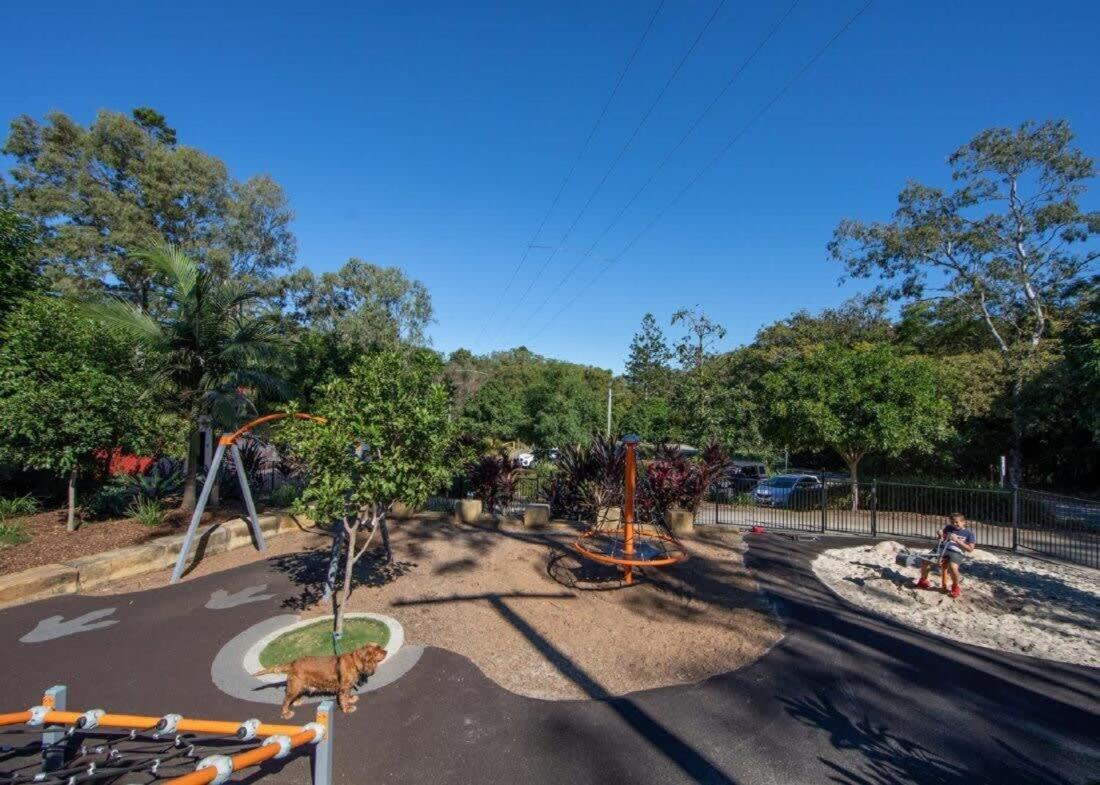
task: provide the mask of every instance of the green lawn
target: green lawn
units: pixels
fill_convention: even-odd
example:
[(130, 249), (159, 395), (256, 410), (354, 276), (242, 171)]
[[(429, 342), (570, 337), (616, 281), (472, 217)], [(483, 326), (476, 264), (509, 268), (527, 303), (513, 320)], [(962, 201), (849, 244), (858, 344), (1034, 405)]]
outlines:
[[(265, 668), (286, 663), (303, 656), (320, 656), (333, 654), (332, 641), (332, 619), (322, 619), (313, 624), (295, 629), (279, 636), (270, 642), (260, 654), (260, 663)], [(371, 642), (384, 647), (389, 642), (389, 629), (383, 622), (367, 618), (347, 618), (344, 625), (345, 629), (336, 653), (343, 654)]]

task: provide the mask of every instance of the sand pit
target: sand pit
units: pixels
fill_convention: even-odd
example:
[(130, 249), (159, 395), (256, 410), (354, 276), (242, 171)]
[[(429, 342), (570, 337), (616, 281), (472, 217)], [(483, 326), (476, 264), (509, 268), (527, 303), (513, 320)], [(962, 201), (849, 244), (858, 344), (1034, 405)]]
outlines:
[(874, 545), (830, 550), (819, 555), (812, 564), (816, 575), (843, 598), (909, 625), (963, 642), (1004, 651), (1095, 667), (1100, 666), (1100, 572), (1086, 568), (1054, 563), (980, 548), (963, 568), (963, 595), (955, 601), (940, 590), (938, 572), (930, 576), (936, 590), (919, 590), (913, 586), (918, 570), (895, 565), (895, 557), (904, 547), (897, 542), (885, 541)]

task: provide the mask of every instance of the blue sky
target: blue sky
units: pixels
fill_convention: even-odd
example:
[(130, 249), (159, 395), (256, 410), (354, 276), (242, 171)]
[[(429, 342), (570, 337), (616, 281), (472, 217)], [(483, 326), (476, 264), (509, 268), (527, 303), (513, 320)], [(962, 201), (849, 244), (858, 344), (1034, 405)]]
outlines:
[[(802, 0), (713, 111), (587, 258), (583, 255), (792, 2), (725, 2), (589, 208), (582, 207), (716, 7), (714, 0), (667, 0), (536, 244), (557, 246), (575, 219), (576, 227), (536, 279), (552, 251), (533, 248), (509, 293), (505, 288), (658, 3), (654, 0), (587, 2), (418, 3), (47, 3), (4, 6), (5, 44), (0, 50), (0, 120), (60, 109), (87, 123), (101, 107), (125, 111), (147, 104), (165, 113), (183, 141), (223, 158), (237, 178), (268, 172), (284, 186), (294, 207), (301, 264), (325, 271), (353, 256), (401, 268), (430, 287), (436, 310), (433, 344), (446, 352), (463, 345), (480, 352), (523, 344), (542, 353), (620, 370), (632, 334), (647, 310), (665, 323), (680, 306), (698, 306), (728, 328), (727, 346), (748, 342), (759, 328), (798, 309), (833, 306), (859, 291), (857, 284), (838, 286), (839, 270), (824, 248), (839, 218), (885, 218), (906, 179), (946, 183), (945, 157), (980, 129), (1032, 119), (1067, 118), (1086, 152), (1100, 154), (1100, 118), (1094, 50), (1100, 4), (1085, 2), (875, 2), (670, 210), (665, 206), (861, 6), (865, 0)], [(593, 283), (593, 277), (658, 214), (661, 219)], [(577, 275), (560, 283), (580, 259)]]

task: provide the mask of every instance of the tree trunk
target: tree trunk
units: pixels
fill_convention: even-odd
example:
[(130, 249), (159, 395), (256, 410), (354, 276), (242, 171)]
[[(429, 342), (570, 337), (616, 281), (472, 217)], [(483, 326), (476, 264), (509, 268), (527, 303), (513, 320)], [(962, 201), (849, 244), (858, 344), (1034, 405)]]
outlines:
[(1012, 399), (1012, 424), (1011, 443), (1009, 451), (1007, 472), (1010, 486), (1017, 487), (1023, 484), (1023, 451), (1022, 447), (1023, 439), (1023, 377), (1019, 372), (1013, 382)]
[(197, 429), (192, 423), (188, 437), (188, 448), (187, 463), (184, 482), (181, 508), (189, 511), (195, 509), (197, 498), (196, 490), (199, 455), (199, 438)]
[(71, 532), (76, 531), (77, 527), (75, 515), (76, 499), (76, 483), (78, 470), (75, 466), (70, 473), (68, 481), (68, 496), (67, 531)]
[[(334, 608), (334, 638), (339, 639), (343, 634), (345, 604), (350, 596), (358, 534), (360, 527), (360, 521), (357, 517), (354, 527), (346, 527), (345, 545), (346, 549), (345, 566), (342, 589), (340, 593), (339, 601)], [(337, 596), (334, 592), (334, 601)]]

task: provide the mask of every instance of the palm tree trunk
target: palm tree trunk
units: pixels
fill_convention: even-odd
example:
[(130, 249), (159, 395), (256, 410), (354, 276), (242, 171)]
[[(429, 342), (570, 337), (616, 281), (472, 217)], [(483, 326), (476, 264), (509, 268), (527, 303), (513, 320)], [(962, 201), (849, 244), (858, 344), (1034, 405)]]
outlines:
[(196, 507), (197, 495), (197, 477), (199, 458), (199, 439), (198, 430), (192, 423), (188, 437), (188, 453), (181, 508), (185, 510), (192, 510)]
[(78, 470), (75, 466), (70, 473), (68, 481), (68, 494), (67, 531), (76, 531), (77, 527), (75, 516), (76, 498), (76, 483)]

